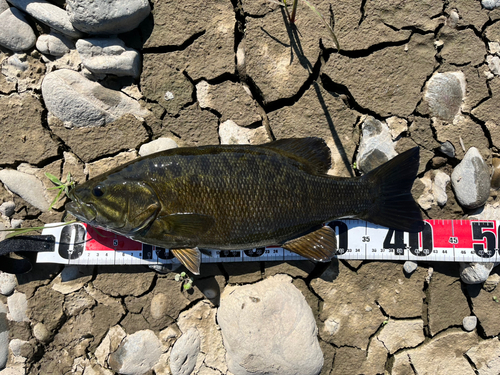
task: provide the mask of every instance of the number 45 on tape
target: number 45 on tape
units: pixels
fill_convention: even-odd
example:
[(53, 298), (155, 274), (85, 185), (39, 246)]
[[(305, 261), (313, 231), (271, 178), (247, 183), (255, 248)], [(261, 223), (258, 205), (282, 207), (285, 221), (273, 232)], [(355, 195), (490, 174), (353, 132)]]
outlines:
[[(335, 220), (328, 224), (337, 233), (337, 258), (355, 260), (403, 260), (426, 261), (477, 262), (500, 262), (499, 243), (499, 223), (494, 220), (426, 220), (423, 231), (418, 233), (409, 233), (395, 230), (358, 220)], [(177, 259), (166, 249), (136, 242), (127, 238), (82, 224), (79, 223), (61, 227), (46, 226), (42, 233), (54, 236), (57, 241), (53, 252), (42, 252), (37, 254), (37, 263), (53, 263), (89, 265), (99, 264), (104, 265), (145, 265), (178, 263)], [(265, 261), (306, 260), (302, 257), (275, 245), (264, 248), (229, 251), (208, 250), (202, 256), (202, 263)]]

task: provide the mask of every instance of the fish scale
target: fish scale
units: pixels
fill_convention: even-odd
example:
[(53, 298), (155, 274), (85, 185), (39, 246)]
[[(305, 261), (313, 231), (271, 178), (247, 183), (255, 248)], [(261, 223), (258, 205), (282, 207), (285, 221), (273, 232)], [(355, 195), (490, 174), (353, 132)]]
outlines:
[(75, 187), (69, 194), (72, 201), (66, 208), (82, 221), (147, 244), (173, 249), (183, 264), (195, 272), (199, 266), (199, 252), (195, 248), (227, 250), (248, 249), (270, 245), (279, 245), (314, 260), (329, 260), (335, 251), (336, 241), (334, 232), (320, 225), (341, 217), (355, 217), (403, 230), (418, 230), (421, 214), (410, 192), (418, 167), (418, 148), (406, 152), (364, 176), (352, 178), (333, 177), (326, 173), (330, 167), (330, 152), (324, 141), (318, 138), (281, 140), (260, 146), (244, 145), (207, 146), (168, 150), (137, 159)]

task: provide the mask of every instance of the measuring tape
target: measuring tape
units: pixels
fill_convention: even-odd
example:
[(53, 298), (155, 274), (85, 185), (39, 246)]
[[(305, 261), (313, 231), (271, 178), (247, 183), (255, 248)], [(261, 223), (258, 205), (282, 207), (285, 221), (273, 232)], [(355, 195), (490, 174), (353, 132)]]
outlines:
[[(394, 230), (359, 220), (337, 220), (327, 224), (336, 231), (338, 248), (336, 255), (337, 259), (358, 260), (391, 260), (466, 262), (500, 262), (499, 250), (500, 244), (498, 223), (494, 220), (425, 220), (423, 232), (411, 233)], [(54, 251), (37, 253), (37, 263), (54, 263), (76, 265), (144, 265), (181, 264), (167, 249), (140, 243), (119, 235), (79, 223), (54, 227), (59, 224), (47, 224), (41, 235), (52, 235), (55, 239)], [(308, 260), (278, 246), (269, 246), (264, 248), (231, 251), (209, 250), (202, 254), (201, 263)]]

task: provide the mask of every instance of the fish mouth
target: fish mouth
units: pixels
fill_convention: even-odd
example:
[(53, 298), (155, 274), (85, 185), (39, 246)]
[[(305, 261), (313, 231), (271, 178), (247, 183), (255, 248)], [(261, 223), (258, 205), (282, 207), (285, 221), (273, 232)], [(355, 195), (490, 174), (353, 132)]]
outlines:
[(75, 201), (73, 201), (66, 204), (66, 211), (70, 213), (74, 216), (79, 220), (90, 224), (95, 221), (97, 214), (95, 208), (90, 204), (81, 204)]

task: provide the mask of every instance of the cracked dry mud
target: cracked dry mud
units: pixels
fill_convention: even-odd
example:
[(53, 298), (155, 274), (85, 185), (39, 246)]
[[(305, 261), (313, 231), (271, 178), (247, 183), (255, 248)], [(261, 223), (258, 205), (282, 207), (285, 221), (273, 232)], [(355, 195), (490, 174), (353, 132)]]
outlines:
[[(428, 219), (462, 219), (475, 212), (461, 207), (450, 184), (445, 184), (438, 204), (431, 190), (439, 173), (449, 176), (471, 146), (476, 148), (489, 167), (499, 165), (500, 145), (500, 60), (500, 10), (486, 10), (477, 0), (417, 1), (314, 1), (323, 15), (335, 18), (335, 31), (342, 48), (338, 52), (316, 15), (300, 1), (296, 26), (289, 25), (281, 8), (267, 0), (151, 1), (152, 13), (133, 31), (119, 35), (126, 45), (142, 53), (142, 65), (140, 78), (97, 75), (92, 79), (108, 89), (119, 90), (140, 103), (142, 115), (126, 114), (99, 127), (76, 127), (50, 113), (43, 96), (42, 79), (51, 71), (63, 69), (83, 70), (74, 50), (60, 58), (44, 57), (34, 48), (21, 55), (0, 48), (0, 169), (14, 169), (41, 179), (45, 171), (64, 177), (69, 171), (80, 182), (136, 157), (141, 146), (160, 138), (172, 138), (180, 147), (220, 143), (260, 143), (288, 137), (318, 136), (325, 139), (332, 151), (332, 174), (352, 177), (364, 134), (374, 128), (387, 129), (390, 152), (401, 152), (417, 145), (421, 147), (421, 164), (413, 192)], [(225, 355), (231, 337), (221, 332), (217, 320), (217, 308), (199, 290), (215, 283), (223, 291), (280, 277), (302, 293), (316, 323), (323, 364), (316, 374), (500, 374), (500, 305), (496, 288), (499, 278), (494, 268), (486, 285), (466, 285), (460, 281), (458, 264), (421, 264), (410, 276), (404, 273), (402, 264), (390, 262), (334, 261), (322, 276), (309, 276), (314, 265), (310, 262), (205, 265), (191, 292), (183, 291), (173, 274), (159, 274), (142, 267), (85, 266), (78, 269), (39, 263), (31, 273), (18, 276), (16, 289), (0, 290), (0, 355), (9, 360), (1, 374), (184, 374), (189, 364), (193, 374), (230, 375), (229, 364), (236, 374), (245, 373)], [(63, 203), (48, 213), (46, 209), (53, 196), (46, 192), (49, 183), (40, 184), (43, 194), (31, 203), (0, 185), (0, 203), (14, 202), (14, 212), (1, 211), (5, 227), (22, 223), (23, 228), (62, 220)], [(431, 79), (445, 79), (452, 81), (452, 92), (437, 96), (439, 104), (429, 102)], [(491, 190), (484, 210), (498, 220), (497, 190)], [(119, 99), (102, 89), (90, 94), (111, 108)], [(139, 345), (149, 355), (135, 361), (126, 355)], [(462, 327), (464, 317), (477, 316), (477, 326), (469, 332)], [(48, 32), (48, 27), (29, 17), (37, 35)], [(280, 368), (267, 363), (269, 374), (285, 374)], [(0, 273), (2, 289), (12, 281)], [(252, 296), (248, 305), (257, 308), (260, 299)], [(283, 311), (283, 319), (289, 319), (293, 311)], [(12, 58), (24, 67), (16, 71)]]

